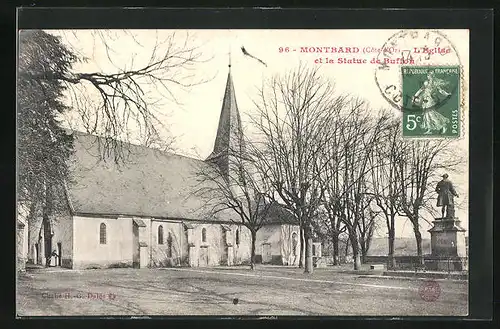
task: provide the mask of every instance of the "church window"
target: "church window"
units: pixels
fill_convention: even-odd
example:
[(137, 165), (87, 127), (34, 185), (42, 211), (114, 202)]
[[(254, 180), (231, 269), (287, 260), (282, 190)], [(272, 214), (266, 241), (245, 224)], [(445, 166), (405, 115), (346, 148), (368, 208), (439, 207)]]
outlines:
[(164, 244), (164, 236), (163, 227), (161, 224), (158, 228), (158, 244)]
[(295, 255), (297, 254), (297, 245), (298, 243), (297, 234), (298, 233), (294, 232), (292, 234), (292, 254)]
[(169, 231), (167, 239), (167, 257), (171, 258), (172, 256), (172, 243), (173, 241), (171, 233)]
[(236, 245), (239, 245), (240, 243), (240, 238), (239, 229), (237, 229), (236, 232)]
[(106, 244), (106, 224), (102, 223), (100, 225), (100, 244)]
[(203, 228), (202, 231), (202, 242), (206, 242), (206, 228)]

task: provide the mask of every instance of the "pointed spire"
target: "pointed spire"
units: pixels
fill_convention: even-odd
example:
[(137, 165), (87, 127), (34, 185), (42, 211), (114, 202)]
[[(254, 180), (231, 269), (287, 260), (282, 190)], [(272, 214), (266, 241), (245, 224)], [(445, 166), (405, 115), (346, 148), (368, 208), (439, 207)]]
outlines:
[(230, 68), (230, 57), (229, 59), (229, 69), (224, 96), (219, 121), (217, 133), (213, 150), (210, 156), (205, 160), (216, 162), (226, 174), (228, 174), (229, 162), (229, 157), (231, 153), (241, 150), (243, 135), (242, 137), (241, 119), (236, 100), (235, 91)]

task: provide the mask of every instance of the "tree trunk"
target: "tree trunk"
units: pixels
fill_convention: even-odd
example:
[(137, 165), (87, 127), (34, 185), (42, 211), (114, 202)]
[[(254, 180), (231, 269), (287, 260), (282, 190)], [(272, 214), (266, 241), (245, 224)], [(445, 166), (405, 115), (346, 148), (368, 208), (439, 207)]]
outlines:
[(52, 255), (52, 248), (53, 248), (52, 244), (51, 227), (50, 223), (49, 218), (46, 214), (44, 217), (43, 215), (43, 220), (42, 224), (44, 231), (44, 238), (45, 260), (45, 266), (48, 267), (50, 266), (50, 262)]
[(312, 246), (312, 238), (310, 233), (309, 230), (305, 230), (305, 238), (306, 242), (305, 249), (305, 256), (306, 254), (305, 261), (305, 268), (304, 273), (313, 273), (313, 267)]
[(388, 265), (387, 263), (388, 269), (393, 269), (395, 268), (394, 251), (395, 234), (394, 230), (394, 226), (393, 226), (389, 229), (388, 236)]
[(347, 239), (346, 240), (346, 241), (344, 253), (344, 263), (346, 263), (348, 257), (349, 245), (350, 247), (350, 242), (349, 238)]
[(350, 234), (351, 245), (353, 253), (353, 260), (354, 270), (360, 270), (361, 268), (361, 263), (359, 250), (359, 246), (358, 239), (356, 233), (352, 234)]
[(366, 263), (367, 250), (366, 249), (365, 244), (363, 244), (363, 246), (360, 251), (361, 251), (361, 263), (364, 264)]
[(250, 265), (250, 269), (253, 270), (255, 269), (255, 250), (256, 236), (256, 232), (252, 231), (251, 232), (251, 252)]
[(337, 233), (334, 233), (332, 236), (333, 250), (333, 265), (339, 265), (339, 237)]
[(304, 240), (304, 233), (302, 225), (301, 225), (299, 229), (300, 233), (300, 251), (299, 264), (299, 268), (303, 268), (304, 252), (305, 245)]
[(416, 241), (417, 247), (417, 252), (418, 260), (420, 265), (423, 265), (424, 263), (422, 251), (422, 237), (418, 227), (418, 225), (414, 225), (414, 233)]

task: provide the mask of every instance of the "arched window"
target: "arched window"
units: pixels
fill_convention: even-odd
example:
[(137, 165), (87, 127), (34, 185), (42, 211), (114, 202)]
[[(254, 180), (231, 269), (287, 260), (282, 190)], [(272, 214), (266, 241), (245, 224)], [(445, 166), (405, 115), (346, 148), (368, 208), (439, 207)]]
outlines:
[(236, 245), (239, 245), (240, 243), (240, 238), (239, 229), (237, 229), (236, 232)]
[(164, 236), (163, 227), (161, 224), (158, 228), (158, 244), (164, 244)]
[(202, 242), (206, 242), (206, 228), (203, 228), (202, 231)]
[(101, 223), (100, 226), (100, 244), (106, 244), (106, 238), (107, 240), (106, 233), (106, 225), (103, 223)]
[(171, 258), (172, 256), (172, 243), (173, 241), (171, 233), (169, 231), (167, 239), (167, 257)]
[(298, 233), (294, 232), (292, 234), (292, 254), (295, 255), (297, 254), (297, 245), (298, 243), (297, 234)]

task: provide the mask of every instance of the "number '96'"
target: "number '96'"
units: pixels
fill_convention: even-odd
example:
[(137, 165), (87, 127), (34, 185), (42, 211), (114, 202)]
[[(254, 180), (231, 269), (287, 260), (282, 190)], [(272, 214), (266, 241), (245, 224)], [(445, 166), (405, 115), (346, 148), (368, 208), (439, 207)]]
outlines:
[(422, 121), (422, 116), (420, 115), (415, 115), (411, 114), (413, 115), (408, 115), (407, 118), (406, 129), (409, 130), (413, 130), (417, 127), (417, 123), (421, 123)]
[(289, 47), (279, 47), (279, 53), (281, 53), (286, 52), (286, 53), (290, 51)]

